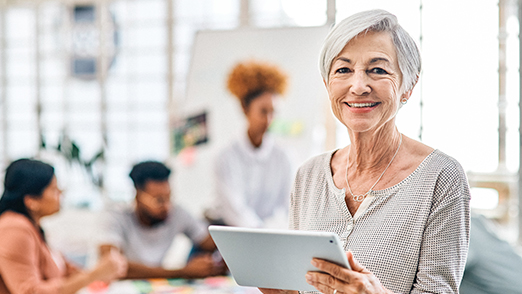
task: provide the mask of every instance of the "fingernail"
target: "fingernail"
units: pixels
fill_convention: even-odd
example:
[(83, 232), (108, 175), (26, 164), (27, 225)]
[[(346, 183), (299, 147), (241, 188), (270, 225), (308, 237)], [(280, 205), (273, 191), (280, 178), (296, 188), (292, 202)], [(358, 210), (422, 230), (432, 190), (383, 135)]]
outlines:
[(317, 267), (318, 266), (318, 262), (314, 259), (312, 259), (311, 263), (312, 265)]
[(312, 282), (312, 275), (308, 273), (305, 275), (305, 277), (307, 282), (310, 283)]

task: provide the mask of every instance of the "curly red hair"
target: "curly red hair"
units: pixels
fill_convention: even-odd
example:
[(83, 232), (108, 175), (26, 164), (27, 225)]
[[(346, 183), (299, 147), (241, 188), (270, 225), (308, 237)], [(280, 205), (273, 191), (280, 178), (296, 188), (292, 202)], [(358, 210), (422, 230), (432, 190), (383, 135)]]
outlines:
[(279, 67), (265, 62), (251, 60), (249, 61), (241, 62), (235, 65), (228, 76), (227, 85), (228, 90), (241, 101), (241, 103), (244, 107), (248, 105), (248, 97), (253, 95), (256, 96), (263, 93), (268, 92), (274, 93), (282, 95), (286, 91), (287, 85), (287, 76)]

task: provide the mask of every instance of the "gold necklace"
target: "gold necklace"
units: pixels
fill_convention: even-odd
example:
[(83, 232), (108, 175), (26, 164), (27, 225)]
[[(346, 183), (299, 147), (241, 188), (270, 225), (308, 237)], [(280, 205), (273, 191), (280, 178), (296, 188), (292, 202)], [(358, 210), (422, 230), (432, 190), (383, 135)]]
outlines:
[(385, 169), (377, 180), (373, 185), (366, 193), (357, 195), (354, 195), (351, 190), (348, 180), (348, 170), (349, 162), (348, 164), (349, 154), (348, 154), (347, 158), (347, 163), (345, 175), (347, 187), (348, 187), (348, 190), (352, 197), (354, 201), (358, 202), (362, 202), (366, 197), (368, 195), (374, 190), (371, 189), (373, 189), (383, 176), (391, 164), (398, 153), (399, 150), (402, 143), (402, 135), (401, 133), (399, 145), (394, 155), (389, 163)]

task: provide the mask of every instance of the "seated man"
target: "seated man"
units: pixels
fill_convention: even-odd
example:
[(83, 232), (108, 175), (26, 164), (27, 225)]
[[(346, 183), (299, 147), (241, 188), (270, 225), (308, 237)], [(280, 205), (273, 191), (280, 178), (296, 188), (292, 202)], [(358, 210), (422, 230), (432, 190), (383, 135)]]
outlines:
[[(136, 189), (135, 205), (126, 209), (114, 210), (107, 214), (104, 221), (100, 251), (101, 255), (107, 254), (114, 247), (120, 250), (128, 260), (128, 272), (126, 278), (201, 278), (225, 273), (225, 267), (223, 263), (214, 261), (211, 254), (216, 247), (208, 232), (206, 225), (192, 217), (187, 211), (171, 203), (171, 189), (168, 179), (171, 171), (161, 162), (148, 161), (139, 163), (133, 167), (130, 175)], [(161, 264), (175, 236), (182, 232), (196, 245), (204, 249), (207, 252), (191, 259), (184, 268), (173, 270), (162, 268)]]

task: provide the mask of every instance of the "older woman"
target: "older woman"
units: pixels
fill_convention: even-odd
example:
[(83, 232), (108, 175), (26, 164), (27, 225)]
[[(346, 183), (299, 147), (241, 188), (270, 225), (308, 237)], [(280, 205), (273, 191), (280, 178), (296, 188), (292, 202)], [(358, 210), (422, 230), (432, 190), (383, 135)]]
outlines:
[[(328, 262), (316, 259), (311, 263), (324, 272), (308, 272), (306, 280), (318, 290), (325, 293), (457, 293), (465, 265), (469, 236), (469, 189), (465, 173), (457, 161), (440, 151), (400, 134), (395, 124), (395, 117), (399, 110), (408, 100), (418, 79), (421, 67), (419, 52), (413, 40), (398, 23), (395, 16), (383, 10), (373, 10), (355, 14), (336, 25), (326, 38), (320, 59), (321, 71), (328, 93), (334, 115), (345, 125), (351, 141), (351, 145), (312, 158), (300, 167), (291, 196), (290, 222), (293, 229), (337, 232), (343, 242), (352, 269), (348, 270)], [(267, 293), (276, 291), (262, 290)]]
[[(267, 133), (275, 112), (276, 102), (285, 91), (287, 84), (287, 78), (285, 74), (278, 66), (262, 61), (250, 60), (241, 62), (235, 65), (228, 76), (227, 83), (228, 90), (237, 98), (241, 106), (247, 122), (247, 128), (240, 137), (220, 152), (216, 159), (215, 172), (215, 205), (206, 213), (213, 223), (249, 227), (286, 226), (288, 203), (292, 180), (292, 172), (290, 160), (283, 148), (279, 147)], [(279, 224), (280, 220), (285, 224)]]
[(58, 212), (60, 207), (60, 198), (61, 192), (58, 187), (53, 167), (40, 161), (28, 159), (21, 159), (11, 163), (6, 170), (3, 195), (0, 200), (0, 294), (19, 293), (63, 294), (72, 293), (96, 280), (108, 281), (122, 276), (126, 273), (127, 263), (123, 256), (118, 253), (114, 252), (102, 258), (96, 266), (90, 271), (81, 271), (66, 261), (61, 256), (50, 251), (47, 245), (43, 231), (40, 226), (40, 220), (44, 217)]

